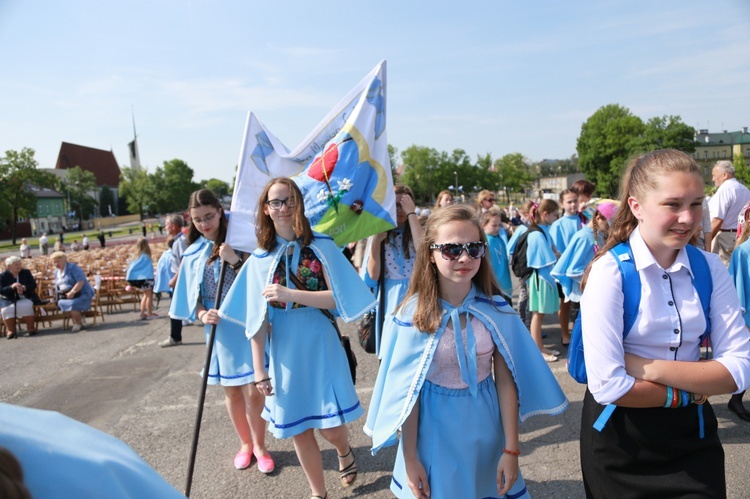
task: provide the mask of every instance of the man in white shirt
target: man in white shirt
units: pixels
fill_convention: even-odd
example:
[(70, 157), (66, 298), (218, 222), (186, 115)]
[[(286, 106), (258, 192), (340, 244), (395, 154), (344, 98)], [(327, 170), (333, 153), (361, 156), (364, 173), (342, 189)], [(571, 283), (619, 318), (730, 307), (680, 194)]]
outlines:
[(730, 161), (718, 161), (715, 165), (712, 172), (712, 178), (717, 190), (710, 200), (709, 205), (711, 217), (711, 244), (712, 252), (719, 254), (723, 263), (728, 267), (732, 253), (735, 247), (737, 219), (743, 206), (750, 201), (750, 190), (735, 179), (735, 169)]
[(47, 236), (46, 232), (41, 234), (43, 235), (38, 239), (40, 249), (40, 253), (45, 256), (48, 255), (49, 245), (48, 237)]

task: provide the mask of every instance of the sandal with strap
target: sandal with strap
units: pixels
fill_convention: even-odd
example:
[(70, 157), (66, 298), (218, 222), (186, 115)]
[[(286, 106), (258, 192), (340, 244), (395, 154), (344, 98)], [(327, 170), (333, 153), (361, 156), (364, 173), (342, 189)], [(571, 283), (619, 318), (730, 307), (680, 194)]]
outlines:
[(311, 496), (311, 499), (327, 499), (327, 492), (325, 496), (321, 496), (315, 495)]
[[(346, 458), (350, 455), (352, 456), (352, 460), (351, 464), (342, 469), (339, 470), (341, 485), (346, 488), (352, 486), (356, 480), (358, 472), (358, 468), (356, 462), (351, 446), (350, 445), (349, 452), (342, 456), (338, 455), (339, 460)], [(350, 476), (354, 476), (349, 482), (345, 479)]]

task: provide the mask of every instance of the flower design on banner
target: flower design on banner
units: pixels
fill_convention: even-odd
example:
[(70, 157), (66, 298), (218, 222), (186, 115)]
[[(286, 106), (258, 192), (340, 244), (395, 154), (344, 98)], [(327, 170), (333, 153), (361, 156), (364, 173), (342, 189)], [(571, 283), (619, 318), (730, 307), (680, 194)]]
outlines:
[(342, 197), (353, 187), (353, 183), (348, 178), (344, 178), (340, 181), (337, 181), (338, 186), (338, 190), (334, 195), (333, 191), (328, 183), (327, 184), (329, 191), (322, 190), (316, 195), (319, 202), (324, 202), (329, 206), (334, 208), (338, 213), (338, 204)]

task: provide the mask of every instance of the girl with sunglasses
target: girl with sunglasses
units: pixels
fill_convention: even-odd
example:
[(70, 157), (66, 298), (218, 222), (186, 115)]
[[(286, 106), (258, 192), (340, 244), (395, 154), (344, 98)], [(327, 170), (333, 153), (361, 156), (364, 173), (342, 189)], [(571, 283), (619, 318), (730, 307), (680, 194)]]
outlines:
[[(349, 441), (347, 425), (364, 413), (353, 384), (347, 359), (335, 329), (321, 309), (329, 310), (349, 322), (362, 316), (375, 305), (375, 299), (330, 237), (313, 232), (304, 213), (303, 195), (292, 179), (276, 177), (266, 185), (260, 197), (255, 223), (258, 245), (221, 313), (233, 321), (242, 321), (251, 343), (255, 367), (255, 389), (267, 398), (262, 417), (270, 422), (269, 430), (277, 438), (292, 438), (297, 456), (308, 480), (313, 498), (323, 499), (327, 497), (321, 452), (315, 434), (315, 429), (336, 448), (339, 461), (339, 479), (343, 487), (350, 487), (356, 480), (358, 469)], [(269, 366), (267, 371), (262, 360), (268, 350)], [(299, 289), (291, 275), (307, 289)], [(242, 317), (233, 316), (241, 309)]]
[(546, 348), (543, 344), (542, 335), (542, 324), (544, 315), (554, 313), (559, 310), (559, 296), (557, 284), (551, 274), (551, 270), (557, 259), (553, 242), (549, 232), (550, 226), (558, 217), (558, 203), (550, 199), (544, 199), (538, 205), (534, 203), (531, 208), (529, 220), (530, 224), (526, 250), (528, 267), (535, 269), (527, 281), (529, 300), (529, 309), (531, 313), (530, 330), (532, 336), (542, 354), (543, 358), (548, 362), (558, 361), (559, 351)]
[(455, 204), (430, 215), (423, 244), (418, 251), (416, 264), (405, 299), (386, 327), (393, 330), (394, 341), (383, 356), (370, 405), (365, 431), (373, 438), (373, 453), (388, 445), (399, 444), (390, 490), (398, 497), (441, 498), (472, 497), (530, 497), (517, 465), (520, 453), (518, 422), (533, 414), (556, 414), (566, 410), (567, 400), (517, 315), (500, 295), (486, 250), (487, 242), (474, 208)]
[(264, 473), (271, 473), (276, 466), (265, 445), (265, 421), (260, 417), (265, 402), (263, 395), (249, 386), (255, 379), (252, 353), (242, 326), (238, 324), (221, 320), (215, 307), (221, 260), (226, 262), (225, 276), (221, 292), (223, 301), (243, 264), (243, 253), (238, 254), (225, 241), (227, 229), (227, 220), (220, 202), (210, 190), (198, 190), (191, 194), (188, 207), (191, 219), (187, 240), (188, 247), (183, 254), (169, 312), (170, 318), (193, 321), (197, 318), (205, 325), (205, 336), (208, 343), (211, 325), (216, 325), (214, 346), (207, 375), (209, 385), (221, 385), (224, 390), (226, 408), (242, 446), (234, 458), (234, 468), (243, 469), (250, 467), (254, 456), (258, 463), (258, 470)]

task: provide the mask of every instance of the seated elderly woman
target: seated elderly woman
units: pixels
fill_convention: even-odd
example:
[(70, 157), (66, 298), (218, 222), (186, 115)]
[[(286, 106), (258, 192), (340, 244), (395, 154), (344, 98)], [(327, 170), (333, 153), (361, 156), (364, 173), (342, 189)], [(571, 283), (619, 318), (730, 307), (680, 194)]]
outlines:
[(16, 326), (16, 318), (22, 318), (26, 325), (29, 336), (36, 334), (34, 304), (42, 304), (36, 292), (36, 283), (34, 277), (28, 269), (22, 268), (22, 260), (17, 256), (12, 256), (5, 259), (6, 270), (0, 276), (0, 306), (3, 320), (7, 329), (6, 338), (12, 339), (17, 337)]
[(82, 269), (77, 265), (68, 261), (65, 252), (54, 252), (50, 257), (55, 268), (55, 284), (58, 295), (57, 305), (64, 312), (69, 312), (74, 324), (72, 331), (78, 333), (84, 326), (82, 312), (89, 311), (94, 294), (95, 290), (89, 283)]

